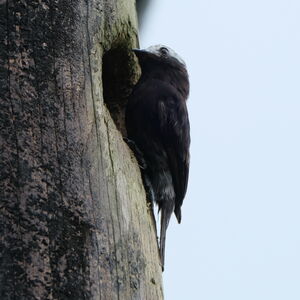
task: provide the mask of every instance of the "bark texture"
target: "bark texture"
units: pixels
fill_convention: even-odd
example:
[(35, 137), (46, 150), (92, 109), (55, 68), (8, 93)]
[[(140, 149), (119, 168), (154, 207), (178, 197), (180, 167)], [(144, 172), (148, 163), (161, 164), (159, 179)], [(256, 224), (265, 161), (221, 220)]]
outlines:
[(120, 131), (124, 133), (123, 112), (128, 94), (137, 76), (134, 58), (129, 50), (137, 44), (137, 24), (133, 0), (0, 0), (0, 220), (0, 299), (120, 299), (162, 299), (162, 282), (155, 230), (147, 207), (139, 169), (132, 154), (122, 138)]

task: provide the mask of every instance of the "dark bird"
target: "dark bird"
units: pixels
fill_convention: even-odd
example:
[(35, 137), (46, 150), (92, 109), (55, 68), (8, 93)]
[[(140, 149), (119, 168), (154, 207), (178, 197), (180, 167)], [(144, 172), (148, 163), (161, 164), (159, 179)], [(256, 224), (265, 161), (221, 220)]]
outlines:
[(181, 207), (186, 193), (188, 180), (189, 168), (190, 129), (186, 102), (189, 92), (189, 81), (185, 63), (173, 50), (165, 46), (157, 45), (143, 50), (133, 49), (141, 68), (141, 76), (130, 97), (126, 111), (126, 126), (129, 140), (135, 144), (137, 160), (143, 165), (144, 183), (147, 193), (157, 204), (161, 213), (160, 240), (160, 252), (162, 267), (164, 269), (164, 257), (166, 233), (170, 218), (174, 211), (179, 224), (181, 220)]

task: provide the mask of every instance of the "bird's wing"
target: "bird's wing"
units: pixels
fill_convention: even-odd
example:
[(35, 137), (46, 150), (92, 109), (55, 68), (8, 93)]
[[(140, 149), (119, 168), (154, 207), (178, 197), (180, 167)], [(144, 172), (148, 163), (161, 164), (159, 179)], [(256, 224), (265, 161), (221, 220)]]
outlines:
[(170, 170), (171, 170), (175, 193), (176, 193), (175, 208), (175, 214), (179, 223), (181, 220), (181, 206), (186, 193), (189, 173), (189, 156), (190, 134), (190, 129), (187, 109), (185, 100), (173, 95), (167, 99), (163, 99), (157, 102), (158, 108), (157, 108), (160, 124), (159, 123), (163, 144), (168, 157)]

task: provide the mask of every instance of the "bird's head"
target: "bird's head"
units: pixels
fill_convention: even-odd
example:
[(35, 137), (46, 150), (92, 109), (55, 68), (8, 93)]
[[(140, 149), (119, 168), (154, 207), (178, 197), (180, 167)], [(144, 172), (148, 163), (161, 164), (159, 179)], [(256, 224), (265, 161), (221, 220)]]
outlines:
[(138, 59), (143, 70), (144, 65), (146, 67), (149, 65), (155, 66), (154, 65), (158, 64), (162, 66), (182, 69), (186, 70), (186, 65), (182, 58), (178, 55), (175, 51), (168, 47), (163, 45), (155, 45), (145, 49), (133, 49), (133, 51), (138, 58)]
[(133, 50), (139, 61), (141, 67), (142, 73), (142, 80), (146, 78), (151, 78), (158, 79), (174, 87), (183, 97), (186, 101), (189, 93), (189, 82), (188, 75), (185, 62), (183, 60), (177, 53), (170, 48), (166, 46), (160, 45), (155, 45), (143, 50), (139, 49), (133, 49)]

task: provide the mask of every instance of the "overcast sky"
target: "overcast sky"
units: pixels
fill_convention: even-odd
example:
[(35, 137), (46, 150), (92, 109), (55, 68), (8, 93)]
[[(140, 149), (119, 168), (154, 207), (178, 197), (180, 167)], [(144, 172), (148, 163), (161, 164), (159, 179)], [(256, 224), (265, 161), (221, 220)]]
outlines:
[(191, 152), (191, 168), (188, 192), (182, 208), (182, 224), (178, 225), (173, 217), (167, 233), (166, 259), (164, 277), (165, 300), (300, 300), (300, 67), (300, 1), (254, 0), (250, 1), (216, 0), (151, 0), (140, 37), (141, 48), (156, 44), (166, 44), (175, 50), (186, 62), (190, 76), (191, 91), (188, 103), (190, 117), (192, 141)]

